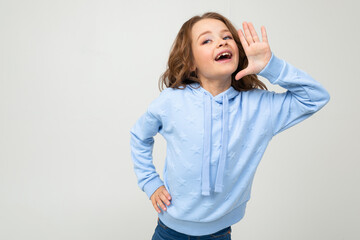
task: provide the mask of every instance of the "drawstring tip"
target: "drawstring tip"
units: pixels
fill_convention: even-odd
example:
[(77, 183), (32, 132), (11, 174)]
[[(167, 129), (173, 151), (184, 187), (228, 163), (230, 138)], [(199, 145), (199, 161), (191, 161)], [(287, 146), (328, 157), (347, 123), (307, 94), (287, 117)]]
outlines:
[(202, 195), (205, 196), (209, 196), (210, 195), (210, 191), (202, 191)]
[(223, 191), (223, 186), (215, 186), (215, 192), (220, 193)]

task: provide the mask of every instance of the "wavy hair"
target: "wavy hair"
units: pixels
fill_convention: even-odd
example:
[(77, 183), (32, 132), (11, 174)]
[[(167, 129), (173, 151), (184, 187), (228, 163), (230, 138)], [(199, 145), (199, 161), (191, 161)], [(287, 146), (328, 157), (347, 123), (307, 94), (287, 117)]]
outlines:
[(185, 88), (187, 84), (196, 83), (200, 83), (200, 80), (197, 76), (195, 71), (191, 70), (194, 63), (191, 44), (192, 39), (191, 32), (194, 24), (203, 19), (214, 19), (222, 21), (227, 27), (231, 33), (237, 45), (239, 52), (239, 63), (237, 69), (232, 75), (231, 86), (238, 91), (245, 91), (257, 88), (263, 89), (267, 89), (266, 85), (258, 79), (256, 74), (253, 74), (245, 76), (239, 80), (235, 80), (236, 73), (248, 66), (248, 60), (240, 41), (237, 31), (230, 21), (219, 13), (213, 12), (208, 12), (200, 16), (194, 16), (184, 23), (177, 35), (171, 49), (166, 71), (161, 76), (159, 80), (159, 88), (161, 92), (164, 88), (164, 86), (168, 87), (181, 89)]

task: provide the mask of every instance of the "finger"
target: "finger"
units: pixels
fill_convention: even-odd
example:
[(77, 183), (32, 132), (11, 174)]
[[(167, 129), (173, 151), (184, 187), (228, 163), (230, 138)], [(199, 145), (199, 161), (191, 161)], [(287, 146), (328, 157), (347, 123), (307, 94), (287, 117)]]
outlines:
[(248, 47), (249, 46), (245, 38), (243, 31), (240, 29), (238, 31), (238, 36), (239, 34), (240, 41), (244, 49)]
[(259, 38), (255, 29), (252, 23), (250, 21), (249, 25), (249, 29), (251, 33), (252, 37), (254, 41), (255, 42), (259, 42)]
[(248, 26), (247, 22), (244, 22), (243, 25), (245, 36), (247, 41), (249, 45), (254, 42)]
[(161, 209), (164, 209), (162, 210), (166, 211), (166, 207), (160, 198), (158, 196), (157, 201), (157, 203)]
[(168, 200), (171, 200), (171, 196), (170, 195), (166, 189), (164, 189), (163, 193)]
[(266, 30), (264, 26), (261, 27), (262, 39), (263, 42), (268, 42), (268, 40)]
[(164, 194), (162, 193), (160, 196), (161, 201), (167, 205), (169, 206), (170, 204), (170, 202)]
[(246, 68), (242, 70), (237, 73), (235, 77), (235, 80), (239, 80), (243, 77), (247, 75), (248, 75), (248, 73), (247, 68)]
[(161, 213), (160, 209), (159, 209), (157, 204), (154, 198), (151, 200), (154, 208), (158, 213)]

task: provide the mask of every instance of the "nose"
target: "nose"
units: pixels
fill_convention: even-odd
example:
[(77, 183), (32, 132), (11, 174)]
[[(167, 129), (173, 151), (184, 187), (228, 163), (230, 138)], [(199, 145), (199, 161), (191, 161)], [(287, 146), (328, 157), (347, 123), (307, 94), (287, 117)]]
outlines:
[(222, 47), (227, 45), (228, 44), (226, 40), (222, 39), (220, 39), (218, 43), (218, 47)]

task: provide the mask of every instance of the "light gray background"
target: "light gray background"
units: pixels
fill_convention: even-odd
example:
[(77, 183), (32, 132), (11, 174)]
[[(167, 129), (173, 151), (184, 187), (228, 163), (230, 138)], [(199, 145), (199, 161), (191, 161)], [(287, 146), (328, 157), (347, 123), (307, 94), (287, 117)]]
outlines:
[[(259, 33), (261, 24), (266, 26), (272, 51), (279, 57), (307, 72), (324, 85), (331, 95), (330, 103), (313, 117), (275, 137), (272, 141), (257, 171), (250, 200), (244, 219), (233, 227), (233, 239), (261, 240), (302, 239), (323, 240), (360, 239), (359, 136), (360, 111), (359, 102), (359, 4), (354, 0), (331, 1), (327, 0), (217, 1), (103, 1), (39, 1), (0, 0), (0, 239), (12, 240), (103, 239), (109, 240), (122, 239), (139, 240), (150, 239), (156, 225), (156, 214), (145, 194), (138, 188), (130, 157), (129, 130), (151, 101), (159, 95), (157, 82), (165, 67), (171, 45), (182, 24), (190, 17), (209, 11), (217, 11), (225, 15), (239, 28), (243, 21), (252, 21)], [(155, 163), (161, 173), (166, 144), (158, 134), (154, 151)]]

